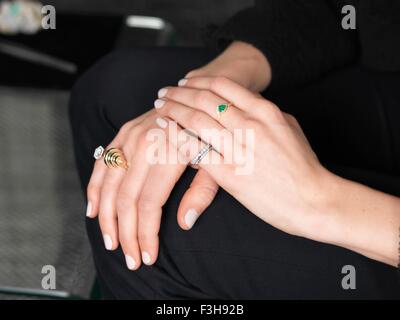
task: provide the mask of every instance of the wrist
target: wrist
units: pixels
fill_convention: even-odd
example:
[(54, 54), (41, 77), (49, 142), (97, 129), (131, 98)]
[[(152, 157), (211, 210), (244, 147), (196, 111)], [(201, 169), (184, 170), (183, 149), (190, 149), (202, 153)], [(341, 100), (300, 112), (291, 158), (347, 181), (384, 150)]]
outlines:
[(341, 212), (342, 195), (346, 181), (346, 180), (332, 173), (323, 167), (322, 166), (318, 178), (318, 182), (314, 194), (309, 202), (312, 208), (311, 213), (307, 215), (307, 221), (306, 228), (304, 233), (306, 237), (316, 241), (327, 243), (335, 243), (340, 236), (340, 229), (342, 210)]
[(259, 92), (264, 90), (269, 85), (271, 78), (271, 72), (269, 64), (266, 58), (260, 51), (250, 44), (235, 41), (223, 52), (217, 57), (206, 65), (198, 69), (193, 70), (186, 75), (187, 78), (198, 76), (222, 76), (232, 80), (252, 91)]
[(398, 265), (398, 246), (400, 219), (399, 213), (400, 199), (396, 197), (377, 191), (358, 183), (337, 176), (326, 170), (326, 174), (324, 178), (324, 187), (321, 188), (323, 195), (316, 204), (316, 219), (309, 223), (306, 232), (306, 237), (314, 240), (339, 246), (359, 253), (368, 257), (394, 266)]

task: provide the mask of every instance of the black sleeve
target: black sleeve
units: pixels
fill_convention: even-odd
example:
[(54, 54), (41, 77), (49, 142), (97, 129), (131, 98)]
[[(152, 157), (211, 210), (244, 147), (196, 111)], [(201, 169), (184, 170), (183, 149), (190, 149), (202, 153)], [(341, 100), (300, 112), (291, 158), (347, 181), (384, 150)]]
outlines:
[(400, 72), (400, 0), (387, 0), (383, 1), (377, 0), (368, 0), (370, 1), (361, 0), (357, 9), (357, 27), (361, 50), (361, 60), (362, 64), (371, 69), (383, 72)]
[(342, 29), (341, 24), (341, 12), (331, 6), (330, 2), (322, 0), (256, 0), (254, 7), (243, 10), (228, 20), (226, 24), (212, 32), (210, 39), (217, 44), (219, 49), (223, 49), (233, 40), (243, 41), (252, 44), (263, 52), (271, 65), (272, 73), (272, 86), (283, 87), (298, 85), (311, 81), (333, 68), (351, 63), (357, 58), (358, 46), (355, 32)]

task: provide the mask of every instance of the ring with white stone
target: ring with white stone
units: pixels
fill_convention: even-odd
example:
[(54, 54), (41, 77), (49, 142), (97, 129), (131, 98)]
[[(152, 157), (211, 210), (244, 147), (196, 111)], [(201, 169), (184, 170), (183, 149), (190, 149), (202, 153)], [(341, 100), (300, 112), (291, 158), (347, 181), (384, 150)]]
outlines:
[(98, 146), (95, 150), (93, 156), (96, 160), (97, 160), (101, 159), (104, 154), (105, 149), (101, 146)]
[(190, 161), (191, 165), (198, 165), (201, 161), (213, 148), (211, 144), (207, 144), (206, 146), (202, 148), (194, 158)]

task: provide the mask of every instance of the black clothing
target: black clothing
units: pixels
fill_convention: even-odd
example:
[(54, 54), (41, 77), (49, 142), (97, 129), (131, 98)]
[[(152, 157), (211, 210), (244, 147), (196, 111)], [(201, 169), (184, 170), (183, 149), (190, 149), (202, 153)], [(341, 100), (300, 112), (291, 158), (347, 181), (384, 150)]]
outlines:
[[(400, 72), (400, 1), (396, 0), (284, 0), (256, 0), (254, 7), (241, 11), (233, 17), (223, 26), (209, 33), (207, 37), (209, 42), (216, 42), (218, 47), (222, 49), (233, 40), (239, 40), (253, 44), (265, 54), (271, 64), (272, 74), (272, 86), (281, 88), (306, 84), (316, 79), (330, 71), (356, 62), (375, 71), (392, 72)], [(342, 14), (342, 8), (346, 5), (353, 5), (356, 11), (356, 30), (343, 30), (342, 25), (342, 18), (347, 14)]]

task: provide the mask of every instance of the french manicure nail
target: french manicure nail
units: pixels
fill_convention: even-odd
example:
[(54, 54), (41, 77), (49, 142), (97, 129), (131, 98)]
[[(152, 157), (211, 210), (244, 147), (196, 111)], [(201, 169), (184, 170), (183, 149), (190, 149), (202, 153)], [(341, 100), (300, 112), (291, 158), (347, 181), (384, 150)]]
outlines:
[(105, 247), (107, 250), (111, 250), (112, 248), (112, 241), (111, 237), (108, 234), (104, 234), (103, 237), (104, 242), (105, 246)]
[(125, 255), (125, 258), (127, 266), (129, 270), (134, 270), (136, 267), (136, 263), (134, 259), (130, 256), (129, 255)]
[(179, 79), (178, 86), (184, 86), (187, 82), (189, 80), (185, 79), (181, 79), (180, 81)]
[(198, 218), (199, 217), (199, 213), (194, 209), (189, 209), (186, 214), (184, 218), (186, 224), (189, 229), (191, 229)]
[(158, 98), (160, 98), (164, 97), (167, 93), (168, 89), (164, 88), (163, 88), (159, 90), (158, 93)]
[(149, 265), (151, 262), (151, 258), (149, 253), (145, 251), (142, 251), (142, 259), (143, 263), (146, 263), (144, 264)]
[(156, 122), (161, 128), (165, 128), (167, 127), (168, 123), (165, 119), (161, 118), (158, 118), (157, 117)]
[(163, 107), (163, 106), (165, 103), (165, 101), (160, 99), (157, 99), (156, 101), (155, 99), (154, 106), (157, 110), (158, 109), (162, 107)]
[(87, 205), (86, 213), (86, 217), (90, 217), (91, 215), (92, 209), (92, 205), (90, 201), (89, 201)]

